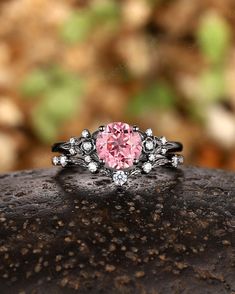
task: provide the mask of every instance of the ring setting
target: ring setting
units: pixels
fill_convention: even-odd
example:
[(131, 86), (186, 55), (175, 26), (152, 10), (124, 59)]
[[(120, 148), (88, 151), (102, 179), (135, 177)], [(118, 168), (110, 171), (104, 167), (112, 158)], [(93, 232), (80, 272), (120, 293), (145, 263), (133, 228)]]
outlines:
[(80, 137), (74, 137), (69, 139), (69, 141), (56, 143), (52, 146), (52, 152), (59, 152), (61, 155), (53, 157), (52, 162), (55, 166), (59, 165), (63, 167), (77, 166), (81, 166), (88, 169), (91, 173), (95, 173), (99, 172), (107, 176), (111, 177), (114, 183), (119, 186), (125, 185), (130, 177), (143, 173), (148, 174), (154, 168), (160, 166), (176, 167), (183, 163), (183, 156), (176, 153), (182, 151), (183, 147), (180, 142), (167, 141), (165, 137), (158, 137), (154, 136), (152, 130), (148, 128), (144, 133), (136, 126), (130, 126), (129, 124), (120, 122), (115, 122), (104, 126), (100, 126), (95, 132), (91, 133), (87, 129), (83, 130)]

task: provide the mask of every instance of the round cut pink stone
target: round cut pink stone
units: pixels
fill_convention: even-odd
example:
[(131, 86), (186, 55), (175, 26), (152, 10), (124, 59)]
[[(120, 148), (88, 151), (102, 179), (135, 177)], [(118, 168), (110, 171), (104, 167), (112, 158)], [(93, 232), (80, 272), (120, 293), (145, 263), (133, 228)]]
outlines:
[(106, 126), (104, 131), (99, 131), (96, 141), (96, 147), (97, 153), (100, 159), (104, 161), (106, 166), (116, 169), (124, 169), (133, 166), (134, 160), (139, 158), (141, 154), (142, 148), (142, 142), (140, 134), (138, 132), (134, 132), (132, 127), (125, 123), (115, 122), (116, 123), (111, 123)]

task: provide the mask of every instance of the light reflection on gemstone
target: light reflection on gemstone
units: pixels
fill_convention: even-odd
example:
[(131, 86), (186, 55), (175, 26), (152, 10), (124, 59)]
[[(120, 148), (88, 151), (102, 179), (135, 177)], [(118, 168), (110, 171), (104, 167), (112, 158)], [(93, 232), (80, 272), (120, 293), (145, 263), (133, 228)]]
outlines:
[(128, 178), (127, 174), (123, 171), (118, 171), (114, 173), (113, 176), (113, 180), (115, 184), (121, 186), (126, 183)]
[(140, 134), (138, 132), (134, 132), (132, 127), (125, 123), (115, 122), (107, 125), (104, 130), (99, 132), (97, 137), (96, 144), (97, 153), (100, 159), (104, 161), (107, 167), (118, 169), (123, 169), (128, 168), (132, 166), (135, 159), (139, 159), (142, 151), (142, 143)]

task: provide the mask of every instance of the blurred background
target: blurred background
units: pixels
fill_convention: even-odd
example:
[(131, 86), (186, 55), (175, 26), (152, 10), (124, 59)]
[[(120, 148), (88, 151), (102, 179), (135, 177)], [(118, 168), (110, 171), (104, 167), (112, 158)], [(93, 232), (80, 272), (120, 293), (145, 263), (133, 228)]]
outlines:
[(172, 140), (181, 140), (184, 144), (187, 164), (235, 170), (235, 0), (127, 0), (123, 1), (103, 0), (1, 0), (0, 5), (0, 172), (22, 169), (51, 166), (50, 146), (54, 141), (67, 139), (71, 136), (79, 135), (84, 128), (95, 130), (99, 125), (114, 121), (122, 121), (138, 125), (143, 129), (152, 127), (156, 135), (163, 135)]

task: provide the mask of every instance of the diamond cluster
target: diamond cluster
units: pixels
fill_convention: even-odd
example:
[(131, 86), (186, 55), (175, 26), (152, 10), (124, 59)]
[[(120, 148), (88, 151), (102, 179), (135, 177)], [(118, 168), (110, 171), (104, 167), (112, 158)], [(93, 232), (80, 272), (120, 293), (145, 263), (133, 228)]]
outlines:
[(114, 122), (106, 126), (102, 126), (95, 132), (91, 134), (87, 129), (83, 130), (79, 138), (71, 138), (68, 142), (54, 144), (59, 148), (52, 151), (62, 151), (64, 154), (53, 157), (52, 161), (54, 165), (60, 165), (64, 167), (72, 165), (81, 165), (85, 167), (92, 173), (100, 172), (111, 177), (116, 185), (123, 186), (127, 181), (129, 176), (134, 176), (141, 172), (148, 174), (155, 166), (167, 165), (175, 167), (183, 163), (183, 156), (171, 153), (177, 149), (181, 145), (174, 142), (168, 142), (165, 137), (155, 137), (152, 130), (148, 128), (145, 132), (141, 132), (137, 126), (131, 126), (126, 123), (118, 122)]

